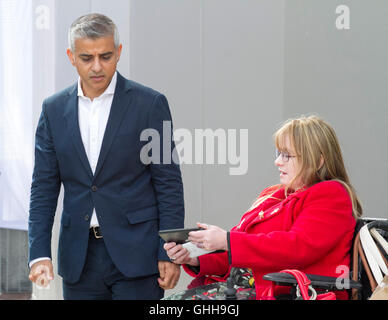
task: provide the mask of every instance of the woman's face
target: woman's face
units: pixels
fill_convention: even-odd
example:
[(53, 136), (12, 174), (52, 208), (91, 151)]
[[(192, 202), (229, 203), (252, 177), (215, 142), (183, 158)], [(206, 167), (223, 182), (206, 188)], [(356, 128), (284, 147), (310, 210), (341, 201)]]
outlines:
[(300, 159), (296, 155), (296, 153), (292, 146), (288, 137), (285, 137), (283, 149), (285, 151), (280, 152), (275, 160), (275, 164), (278, 168), (280, 173), (280, 183), (285, 186), (291, 188), (295, 190), (301, 188), (304, 184), (300, 181), (294, 181), (292, 185), (291, 184), (292, 180), (296, 177), (299, 171), (300, 167)]

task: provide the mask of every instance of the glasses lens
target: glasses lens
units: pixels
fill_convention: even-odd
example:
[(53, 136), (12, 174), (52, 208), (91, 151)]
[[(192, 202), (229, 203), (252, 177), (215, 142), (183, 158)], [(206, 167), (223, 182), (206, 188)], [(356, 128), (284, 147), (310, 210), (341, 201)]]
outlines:
[(280, 151), (276, 149), (275, 153), (276, 157), (276, 159), (280, 158), (278, 157), (281, 156), (281, 160), (284, 162), (288, 162), (291, 156), (287, 153), (281, 152)]

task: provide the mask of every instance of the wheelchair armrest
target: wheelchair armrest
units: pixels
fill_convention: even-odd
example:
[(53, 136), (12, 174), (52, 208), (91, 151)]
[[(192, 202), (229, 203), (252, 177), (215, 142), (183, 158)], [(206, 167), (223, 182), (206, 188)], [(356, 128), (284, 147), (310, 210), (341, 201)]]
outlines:
[[(361, 289), (362, 285), (355, 281), (350, 279), (346, 279), (346, 281), (350, 281), (348, 287), (346, 282), (345, 284), (345, 279), (341, 279), (340, 282), (343, 288), (337, 288), (337, 278), (333, 277), (322, 276), (316, 275), (306, 274), (310, 281), (312, 286), (316, 289), (320, 289), (334, 291), (338, 291), (350, 289)], [(272, 281), (276, 283), (276, 285), (285, 286), (290, 286), (298, 284), (296, 280), (291, 274), (285, 273), (271, 273), (263, 276), (264, 280)]]

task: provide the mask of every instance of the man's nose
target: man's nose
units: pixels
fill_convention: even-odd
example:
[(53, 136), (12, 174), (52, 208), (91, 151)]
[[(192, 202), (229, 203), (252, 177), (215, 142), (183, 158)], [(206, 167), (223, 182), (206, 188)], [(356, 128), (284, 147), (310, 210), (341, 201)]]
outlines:
[(98, 57), (96, 57), (93, 62), (92, 69), (93, 72), (97, 73), (101, 71), (102, 69), (102, 67), (100, 61)]

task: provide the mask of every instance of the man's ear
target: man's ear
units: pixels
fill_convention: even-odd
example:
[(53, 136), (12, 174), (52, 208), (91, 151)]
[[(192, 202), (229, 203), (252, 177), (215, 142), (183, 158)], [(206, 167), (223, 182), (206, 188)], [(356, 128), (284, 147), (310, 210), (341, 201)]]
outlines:
[(71, 49), (69, 47), (67, 50), (67, 55), (72, 65), (75, 66), (75, 57)]
[(117, 49), (117, 63), (120, 59), (122, 50), (122, 45), (121, 43)]

